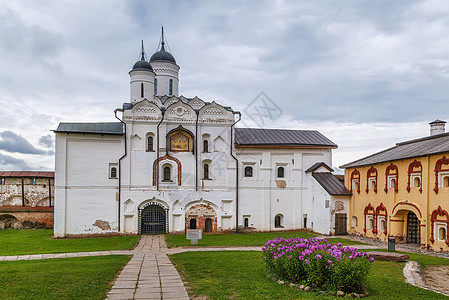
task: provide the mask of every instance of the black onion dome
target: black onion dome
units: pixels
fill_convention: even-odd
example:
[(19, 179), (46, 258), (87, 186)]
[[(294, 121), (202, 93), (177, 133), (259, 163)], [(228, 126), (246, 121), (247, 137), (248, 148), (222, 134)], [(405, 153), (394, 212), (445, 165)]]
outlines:
[(140, 60), (136, 62), (133, 67), (132, 70), (146, 70), (152, 72), (153, 72), (153, 69), (150, 63), (145, 60)]
[(169, 62), (175, 64), (176, 64), (176, 61), (172, 54), (168, 53), (170, 52), (165, 51), (164, 43), (162, 43), (162, 46), (160, 51), (158, 51), (151, 56), (150, 61), (151, 62)]

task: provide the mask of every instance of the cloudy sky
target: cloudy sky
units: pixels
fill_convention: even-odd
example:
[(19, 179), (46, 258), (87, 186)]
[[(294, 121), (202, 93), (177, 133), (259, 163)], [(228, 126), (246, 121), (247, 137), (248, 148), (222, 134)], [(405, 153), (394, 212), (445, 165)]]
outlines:
[[(242, 126), (305, 129), (317, 129), (340, 146), (334, 153), (334, 167), (391, 146), (398, 142), (428, 135), (428, 122), (437, 119), (449, 120), (449, 4), (447, 0), (423, 1), (399, 0), (359, 1), (258, 1), (53, 1), (0, 1), (0, 170), (54, 170), (54, 130), (59, 122), (115, 121), (113, 110), (129, 100), (129, 79), (128, 72), (139, 56), (140, 40), (144, 39), (146, 50), (149, 55), (156, 51), (160, 37), (160, 26), (164, 25), (169, 47), (180, 66), (180, 93), (188, 97), (198, 96), (207, 101), (213, 100), (244, 112)], [(257, 97), (262, 92), (266, 95), (263, 101), (276, 109), (275, 115), (254, 116), (254, 108), (262, 102)]]

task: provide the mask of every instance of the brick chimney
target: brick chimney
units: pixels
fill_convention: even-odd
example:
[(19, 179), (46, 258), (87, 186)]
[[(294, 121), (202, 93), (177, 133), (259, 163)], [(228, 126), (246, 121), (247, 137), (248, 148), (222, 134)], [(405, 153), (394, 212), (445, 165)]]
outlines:
[(430, 136), (432, 136), (445, 133), (445, 123), (447, 122), (437, 119), (429, 123), (430, 127)]

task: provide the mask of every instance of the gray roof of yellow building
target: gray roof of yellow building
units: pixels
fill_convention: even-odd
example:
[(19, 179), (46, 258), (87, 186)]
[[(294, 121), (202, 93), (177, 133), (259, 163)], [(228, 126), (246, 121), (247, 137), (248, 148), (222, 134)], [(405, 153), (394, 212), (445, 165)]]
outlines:
[(338, 178), (331, 173), (329, 172), (313, 172), (312, 177), (316, 179), (319, 184), (331, 195), (338, 196), (348, 196), (352, 195), (351, 191), (348, 190), (341, 182)]
[(320, 132), (312, 130), (297, 130), (275, 129), (245, 128), (235, 128), (235, 142), (236, 146), (246, 146), (244, 145), (253, 146), (302, 146), (325, 147), (337, 148), (337, 145), (320, 133)]
[(393, 147), (363, 158), (341, 166), (339, 168), (350, 168), (371, 165), (398, 160), (418, 157), (449, 152), (449, 133), (441, 134), (398, 143)]
[(118, 122), (103, 122), (101, 123), (60, 123), (58, 127), (54, 132), (63, 133), (79, 133), (86, 134), (84, 133), (93, 134), (102, 134), (119, 135), (123, 135), (123, 127), (122, 123)]

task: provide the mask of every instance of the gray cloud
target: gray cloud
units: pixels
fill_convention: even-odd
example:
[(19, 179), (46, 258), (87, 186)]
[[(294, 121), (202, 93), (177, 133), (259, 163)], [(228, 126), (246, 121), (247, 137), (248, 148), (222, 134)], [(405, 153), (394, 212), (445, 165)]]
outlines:
[(13, 153), (31, 154), (50, 155), (54, 154), (54, 150), (47, 150), (49, 151), (39, 149), (35, 147), (24, 138), (11, 131), (5, 131), (0, 133), (0, 150), (2, 150)]
[(49, 134), (50, 135), (41, 136), (39, 140), (39, 145), (40, 145), (46, 148), (54, 148), (54, 141), (53, 136)]
[(28, 164), (27, 162), (21, 159), (18, 159), (11, 156), (0, 153), (0, 170), (6, 171), (25, 170), (32, 170), (32, 169)]

